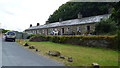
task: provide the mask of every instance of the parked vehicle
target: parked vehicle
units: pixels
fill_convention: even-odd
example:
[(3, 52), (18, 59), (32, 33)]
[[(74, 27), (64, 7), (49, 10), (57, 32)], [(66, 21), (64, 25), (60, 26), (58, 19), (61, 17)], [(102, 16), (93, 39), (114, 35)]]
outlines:
[(14, 32), (6, 32), (5, 35), (5, 41), (9, 41), (7, 40), (15, 42), (16, 37), (16, 33)]

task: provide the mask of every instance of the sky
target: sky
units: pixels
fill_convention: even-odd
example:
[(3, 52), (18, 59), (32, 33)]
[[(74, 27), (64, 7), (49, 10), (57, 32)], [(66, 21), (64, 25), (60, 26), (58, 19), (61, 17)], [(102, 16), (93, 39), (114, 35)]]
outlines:
[(58, 6), (60, 6), (65, 3), (69, 1), (70, 0), (0, 0), (0, 28), (8, 29), (9, 30), (13, 30), (20, 31), (20, 32), (25, 30), (25, 29), (29, 28), (29, 27), (31, 23), (34, 27), (35, 26), (38, 24), (36, 23), (40, 23), (40, 25), (46, 24), (45, 23), (48, 19), (51, 14), (54, 14), (52, 13), (60, 7)]

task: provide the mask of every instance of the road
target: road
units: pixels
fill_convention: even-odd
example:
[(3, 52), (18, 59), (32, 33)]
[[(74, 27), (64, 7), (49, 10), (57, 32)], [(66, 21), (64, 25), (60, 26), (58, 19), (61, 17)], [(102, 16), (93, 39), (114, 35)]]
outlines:
[(50, 59), (46, 57), (39, 55), (33, 52), (26, 49), (18, 44), (19, 43), (13, 42), (8, 42), (2, 41), (2, 66), (63, 66), (65, 65), (52, 59)]
[(0, 37), (0, 67), (2, 67), (2, 39)]

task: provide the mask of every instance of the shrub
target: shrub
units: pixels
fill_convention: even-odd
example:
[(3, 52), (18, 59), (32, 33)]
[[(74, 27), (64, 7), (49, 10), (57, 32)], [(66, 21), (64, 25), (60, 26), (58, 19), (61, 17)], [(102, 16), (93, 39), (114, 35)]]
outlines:
[(28, 35), (27, 39), (29, 39), (33, 36), (37, 36), (35, 34), (31, 34), (29, 35)]
[(117, 44), (118, 47), (119, 52), (120, 50), (120, 30), (118, 30), (117, 38), (118, 40), (117, 39), (118, 46)]
[[(49, 36), (41, 35), (35, 35), (37, 36), (32, 36), (30, 40), (31, 41), (35, 41), (33, 42), (38, 41), (36, 42), (40, 41), (38, 42), (43, 41), (49, 41), (57, 43), (71, 44), (85, 46), (90, 46), (93, 47), (91, 46), (100, 47), (105, 47), (110, 48), (115, 50), (118, 49), (117, 41), (118, 39), (117, 38), (118, 36), (67, 36), (68, 35), (64, 36), (51, 36), (47, 35)], [(120, 35), (120, 31), (119, 33)], [(120, 36), (119, 34), (119, 38)]]
[(66, 43), (64, 42), (68, 39), (65, 37), (59, 37), (59, 43)]
[(99, 34), (104, 34), (116, 31), (117, 29), (116, 23), (113, 21), (109, 19), (105, 20), (101, 20), (100, 22), (96, 23), (95, 30), (96, 33)]

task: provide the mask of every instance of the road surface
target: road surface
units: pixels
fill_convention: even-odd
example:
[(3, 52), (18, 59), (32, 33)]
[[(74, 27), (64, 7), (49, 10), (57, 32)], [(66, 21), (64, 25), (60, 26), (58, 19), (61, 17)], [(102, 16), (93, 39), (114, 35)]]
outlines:
[(0, 37), (0, 67), (2, 67), (2, 39)]
[(2, 66), (63, 66), (65, 65), (61, 63), (56, 61), (43, 56), (39, 56), (38, 54), (34, 53), (33, 52), (26, 49), (18, 44), (19, 43), (13, 42), (6, 42), (2, 40)]

